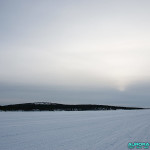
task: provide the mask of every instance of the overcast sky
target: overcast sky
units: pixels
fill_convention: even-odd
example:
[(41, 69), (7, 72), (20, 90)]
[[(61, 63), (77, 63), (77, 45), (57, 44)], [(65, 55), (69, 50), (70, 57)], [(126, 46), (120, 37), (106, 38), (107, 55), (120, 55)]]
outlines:
[(46, 101), (66, 103), (81, 103), (102, 104), (150, 107), (150, 8), (150, 0), (0, 0), (0, 105), (18, 103), (40, 101)]

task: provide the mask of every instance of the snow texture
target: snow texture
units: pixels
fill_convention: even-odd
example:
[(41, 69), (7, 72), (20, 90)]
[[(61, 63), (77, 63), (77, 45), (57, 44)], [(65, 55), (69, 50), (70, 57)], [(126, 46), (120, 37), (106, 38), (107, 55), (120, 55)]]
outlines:
[(42, 112), (0, 112), (0, 149), (3, 150), (127, 150), (129, 142), (150, 142), (150, 110), (119, 110), (115, 111), (74, 111), (66, 112), (68, 111), (46, 112), (48, 111)]

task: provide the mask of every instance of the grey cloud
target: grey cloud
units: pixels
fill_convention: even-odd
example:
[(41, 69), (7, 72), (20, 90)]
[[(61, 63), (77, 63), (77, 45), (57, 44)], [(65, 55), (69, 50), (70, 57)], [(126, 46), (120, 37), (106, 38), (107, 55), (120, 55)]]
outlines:
[(150, 87), (150, 84), (139, 84), (131, 87), (127, 90), (123, 92), (109, 88), (94, 88), (88, 87), (83, 89), (79, 87), (78, 88), (74, 88), (68, 87), (69, 88), (63, 87), (48, 87), (44, 86), (44, 87), (40, 86), (26, 85), (16, 85), (10, 84), (12, 85), (6, 84), (1, 84), (0, 87), (0, 98), (1, 104), (8, 104), (17, 103), (30, 102), (43, 101), (54, 102), (72, 104), (88, 104), (86, 103), (93, 104), (99, 104), (114, 105), (129, 106), (146, 107), (150, 106), (150, 102), (149, 99), (150, 95), (149, 91)]

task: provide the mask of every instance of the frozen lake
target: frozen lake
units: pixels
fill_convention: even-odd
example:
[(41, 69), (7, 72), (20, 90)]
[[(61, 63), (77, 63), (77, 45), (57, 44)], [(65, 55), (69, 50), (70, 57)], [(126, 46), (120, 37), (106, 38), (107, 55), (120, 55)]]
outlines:
[(3, 150), (124, 150), (128, 149), (128, 142), (150, 142), (150, 110), (118, 110), (116, 111), (75, 111), (66, 112), (68, 111), (49, 112), (0, 112), (0, 149)]

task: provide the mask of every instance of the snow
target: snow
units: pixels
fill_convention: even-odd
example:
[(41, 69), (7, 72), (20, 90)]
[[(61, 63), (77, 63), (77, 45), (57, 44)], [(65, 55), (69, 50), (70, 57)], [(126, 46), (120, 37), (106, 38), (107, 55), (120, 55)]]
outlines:
[(150, 142), (150, 110), (118, 110), (116, 111), (67, 111), (47, 112), (49, 111), (41, 112), (0, 112), (0, 149), (3, 150), (124, 150), (128, 149), (128, 142)]
[(35, 103), (31, 103), (31, 104), (40, 105), (38, 104), (43, 105), (56, 105), (56, 103), (46, 102), (36, 102)]

